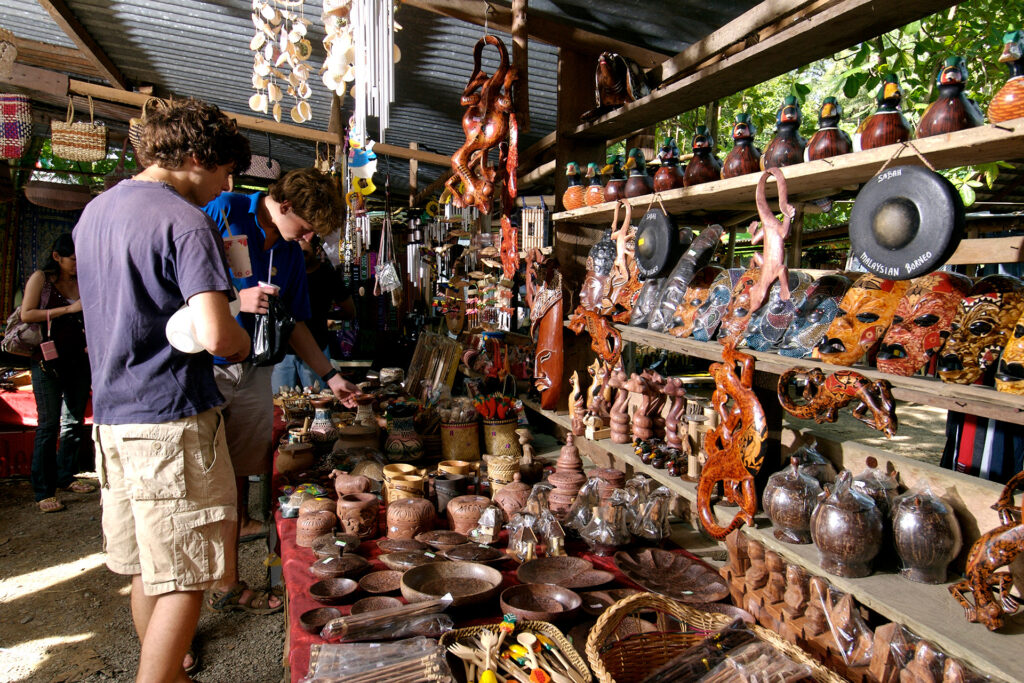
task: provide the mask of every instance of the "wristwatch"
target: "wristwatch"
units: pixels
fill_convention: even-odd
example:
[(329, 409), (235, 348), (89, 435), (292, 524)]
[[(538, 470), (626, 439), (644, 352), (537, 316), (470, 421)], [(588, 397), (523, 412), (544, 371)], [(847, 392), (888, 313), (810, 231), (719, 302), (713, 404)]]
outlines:
[(335, 368), (333, 368), (325, 374), (321, 376), (321, 380), (326, 384), (329, 380), (339, 374), (339, 371)]

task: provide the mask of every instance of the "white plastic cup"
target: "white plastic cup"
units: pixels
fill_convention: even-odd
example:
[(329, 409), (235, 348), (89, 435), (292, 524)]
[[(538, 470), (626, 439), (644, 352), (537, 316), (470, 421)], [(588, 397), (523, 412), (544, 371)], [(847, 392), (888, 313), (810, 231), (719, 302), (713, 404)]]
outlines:
[(248, 237), (244, 235), (234, 235), (223, 238), (227, 260), (233, 277), (238, 278), (244, 278), (252, 276), (253, 272), (249, 253), (247, 245)]

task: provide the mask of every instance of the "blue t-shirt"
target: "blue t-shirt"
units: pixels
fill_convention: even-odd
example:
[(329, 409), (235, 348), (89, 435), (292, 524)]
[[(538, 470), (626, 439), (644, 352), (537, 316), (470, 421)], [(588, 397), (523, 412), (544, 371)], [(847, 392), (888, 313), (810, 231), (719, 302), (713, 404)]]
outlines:
[(94, 421), (99, 424), (161, 423), (194, 415), (224, 403), (213, 378), (212, 357), (207, 353), (187, 354), (170, 347), (164, 330), (168, 319), (196, 293), (231, 290), (221, 239), (207, 216), (165, 183), (125, 180), (91, 201), (85, 208), (73, 232), (92, 376)]
[[(304, 257), (299, 245), (279, 237), (269, 249), (264, 249), (266, 233), (259, 223), (257, 217), (259, 201), (266, 193), (247, 194), (224, 192), (202, 209), (215, 223), (223, 237), (229, 237), (225, 216), (230, 224), (230, 235), (246, 235), (252, 270), (252, 275), (245, 278), (232, 277), (233, 285), (240, 290), (257, 286), (260, 280), (279, 286), (281, 300), (296, 321), (307, 321), (311, 316)], [(236, 318), (252, 337), (255, 330), (255, 314), (242, 312)], [(227, 364), (227, 360), (217, 357), (214, 363)]]

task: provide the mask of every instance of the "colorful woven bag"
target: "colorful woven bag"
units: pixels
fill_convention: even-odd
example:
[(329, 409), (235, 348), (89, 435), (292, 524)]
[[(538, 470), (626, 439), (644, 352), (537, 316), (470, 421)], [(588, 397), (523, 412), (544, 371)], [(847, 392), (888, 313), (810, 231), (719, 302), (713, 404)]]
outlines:
[(98, 123), (94, 122), (93, 100), (89, 95), (90, 122), (73, 122), (74, 114), (74, 105), (73, 98), (69, 98), (67, 122), (51, 121), (51, 149), (54, 156), (73, 161), (95, 162), (105, 159), (107, 154), (106, 135), (106, 127), (102, 122)]
[(17, 159), (22, 156), (31, 139), (32, 127), (30, 99), (26, 96), (18, 94), (0, 93), (0, 159)]

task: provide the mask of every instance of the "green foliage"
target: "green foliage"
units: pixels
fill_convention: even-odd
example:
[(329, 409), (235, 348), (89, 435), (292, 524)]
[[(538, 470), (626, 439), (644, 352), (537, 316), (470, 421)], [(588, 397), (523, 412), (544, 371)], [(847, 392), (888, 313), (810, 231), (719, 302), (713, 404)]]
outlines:
[[(721, 159), (732, 146), (730, 132), (736, 113), (747, 111), (757, 129), (756, 142), (763, 149), (774, 133), (777, 112), (786, 95), (795, 95), (801, 104), (803, 119), (800, 133), (809, 138), (816, 131), (818, 106), (825, 97), (836, 96), (845, 110), (841, 127), (852, 135), (859, 123), (876, 110), (875, 96), (884, 74), (895, 73), (903, 90), (902, 111), (913, 127), (936, 96), (935, 78), (947, 56), (961, 55), (968, 65), (967, 94), (985, 111), (991, 99), (1007, 80), (1006, 68), (998, 62), (1004, 32), (1021, 27), (1022, 17), (1019, 4), (993, 0), (970, 0), (833, 55), (732, 95), (718, 102), (718, 132), (716, 143)], [(976, 187), (991, 186), (1004, 164), (996, 163), (942, 171), (958, 188), (967, 206), (974, 202)], [(674, 136), (684, 154), (689, 152), (695, 127), (706, 122), (705, 106), (663, 121), (658, 127), (658, 139)], [(846, 222), (850, 205), (837, 202), (829, 213), (805, 216), (805, 227), (812, 229)]]
[[(95, 162), (83, 162), (67, 160), (53, 155), (50, 138), (44, 138), (41, 143), (33, 177), (46, 181), (88, 185), (102, 185), (104, 176), (115, 170), (122, 152), (109, 147), (106, 159)], [(124, 166), (127, 171), (137, 170), (137, 164), (133, 150), (129, 147), (125, 154)], [(96, 175), (83, 175), (83, 173), (94, 174)]]

